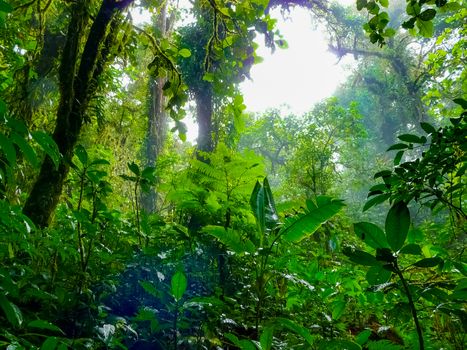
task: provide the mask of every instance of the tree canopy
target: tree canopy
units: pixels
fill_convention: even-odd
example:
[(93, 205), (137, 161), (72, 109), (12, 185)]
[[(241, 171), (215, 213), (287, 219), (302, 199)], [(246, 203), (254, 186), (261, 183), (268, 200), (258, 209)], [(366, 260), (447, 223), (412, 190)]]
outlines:
[[(464, 349), (466, 345), (466, 185), (467, 155), (466, 0), (358, 0), (352, 8), (322, 0), (196, 0), (189, 3), (121, 0), (0, 0), (0, 271), (0, 347), (10, 350), (123, 349)], [(337, 61), (350, 54), (356, 60), (348, 79), (331, 95), (300, 116), (282, 108), (249, 113), (240, 86), (262, 60), (258, 53), (261, 44), (271, 51), (287, 49), (286, 39), (275, 26), (294, 7), (304, 8), (319, 27)], [(185, 116), (192, 115), (199, 127), (196, 143), (187, 142)], [(138, 11), (150, 20), (141, 23), (132, 19)]]

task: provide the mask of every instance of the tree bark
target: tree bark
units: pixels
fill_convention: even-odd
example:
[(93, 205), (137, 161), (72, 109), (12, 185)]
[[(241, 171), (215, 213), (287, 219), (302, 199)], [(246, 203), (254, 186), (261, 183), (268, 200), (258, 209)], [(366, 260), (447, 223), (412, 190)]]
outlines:
[(211, 85), (207, 85), (204, 89), (200, 89), (195, 92), (195, 96), (198, 128), (197, 149), (203, 152), (211, 152), (213, 149), (212, 135), (213, 131), (212, 117), (213, 113), (213, 93)]
[[(166, 140), (167, 126), (167, 115), (165, 111), (165, 98), (163, 92), (163, 87), (166, 81), (166, 78), (157, 78), (155, 79), (150, 79), (149, 86), (149, 105), (148, 126), (146, 140), (146, 166), (155, 167), (159, 156), (163, 149)], [(142, 209), (147, 213), (152, 213), (156, 211), (157, 199), (157, 191), (152, 187), (149, 192), (142, 194), (141, 199)], [(164, 3), (156, 24), (156, 30), (160, 33), (161, 37), (165, 37), (168, 28), (167, 11), (167, 3)]]
[(78, 1), (74, 6), (68, 29), (67, 39), (61, 61), (59, 76), (61, 95), (53, 138), (56, 143), (61, 154), (59, 166), (56, 170), (50, 157), (46, 156), (43, 163), (38, 177), (23, 208), (23, 212), (39, 227), (45, 227), (49, 225), (52, 214), (58, 203), (62, 190), (64, 182), (68, 174), (75, 146), (83, 124), (86, 108), (96, 89), (96, 81), (102, 73), (104, 65), (110, 50), (106, 46), (111, 44), (107, 39), (111, 33), (108, 29), (112, 21), (118, 13), (124, 10), (133, 0), (103, 0), (101, 7), (89, 31), (78, 69), (79, 45), (84, 33), (87, 22), (87, 15), (88, 1)]

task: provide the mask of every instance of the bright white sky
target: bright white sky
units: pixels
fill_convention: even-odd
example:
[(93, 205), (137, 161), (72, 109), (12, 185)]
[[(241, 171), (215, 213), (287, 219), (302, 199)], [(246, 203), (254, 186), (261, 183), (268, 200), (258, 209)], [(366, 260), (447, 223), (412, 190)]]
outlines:
[[(292, 113), (301, 114), (311, 109), (313, 105), (321, 100), (331, 96), (339, 84), (343, 83), (350, 73), (353, 60), (348, 55), (338, 63), (337, 58), (328, 51), (325, 33), (320, 29), (313, 25), (309, 12), (305, 9), (292, 7), (290, 13), (287, 13), (287, 19), (283, 19), (279, 11), (273, 11), (272, 16), (278, 19), (277, 27), (289, 45), (287, 49), (276, 49), (275, 53), (271, 54), (270, 50), (264, 47), (264, 39), (258, 35), (258, 53), (265, 61), (252, 67), (251, 74), (251, 81), (244, 81), (240, 86), (248, 112), (262, 112), (269, 108), (285, 108)], [(187, 140), (192, 142), (196, 140), (197, 134), (197, 126), (192, 118), (188, 117), (184, 120), (188, 128)], [(355, 0), (340, 0), (341, 3), (349, 5), (353, 4)], [(132, 12), (135, 21), (141, 20), (136, 12)]]
[(350, 73), (350, 69), (344, 69), (352, 62), (352, 58), (342, 60), (337, 64), (337, 58), (329, 52), (324, 31), (313, 27), (309, 14), (306, 9), (296, 8), (290, 11), (289, 19), (283, 20), (279, 13), (274, 13), (279, 20), (277, 26), (284, 38), (288, 43), (288, 49), (277, 49), (273, 55), (262, 45), (257, 53), (265, 60), (261, 63), (253, 66), (251, 73), (252, 80), (243, 82), (241, 86), (245, 101), (248, 110), (254, 112), (261, 112), (268, 108), (287, 105), (292, 113), (301, 114), (311, 109), (315, 103), (327, 97), (331, 96), (338, 85), (343, 82)]

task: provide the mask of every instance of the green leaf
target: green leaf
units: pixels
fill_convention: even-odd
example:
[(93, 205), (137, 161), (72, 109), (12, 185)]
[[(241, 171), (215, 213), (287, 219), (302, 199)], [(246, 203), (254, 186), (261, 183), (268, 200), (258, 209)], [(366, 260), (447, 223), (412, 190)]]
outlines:
[(391, 195), (388, 193), (384, 194), (382, 194), (374, 197), (368, 200), (365, 204), (363, 208), (363, 212), (364, 212), (374, 206), (384, 202), (388, 199), (389, 199)]
[(142, 171), (141, 176), (143, 178), (151, 181), (155, 180), (155, 176), (156, 168), (154, 167), (147, 167)]
[(369, 338), (372, 334), (372, 331), (368, 329), (367, 329), (365, 330), (364, 330), (357, 335), (355, 340), (356, 340), (357, 343), (362, 346), (363, 345), (367, 342)]
[(413, 266), (420, 267), (433, 267), (443, 263), (443, 260), (439, 257), (435, 257), (431, 258), (425, 258), (420, 260), (413, 264)]
[(16, 163), (16, 152), (12, 142), (2, 133), (0, 133), (0, 148), (5, 156), (6, 159), (11, 167), (13, 167)]
[(420, 255), (422, 254), (422, 252), (421, 247), (417, 244), (409, 244), (405, 246), (398, 252), (402, 254)]
[(238, 232), (232, 229), (226, 229), (222, 226), (209, 225), (203, 228), (203, 232), (213, 236), (216, 238), (230, 250), (237, 254), (250, 253), (254, 253), (256, 249), (255, 245), (247, 238), (243, 239)]
[(249, 340), (245, 339), (239, 340), (238, 337), (233, 334), (229, 333), (228, 333), (224, 336), (228, 339), (236, 346), (241, 350), (257, 350), (257, 349), (253, 342)]
[(467, 264), (462, 262), (456, 261), (458, 262), (453, 262), (453, 264), (459, 272), (465, 276), (467, 276)]
[(35, 131), (31, 133), (33, 138), (50, 158), (54, 164), (56, 170), (57, 170), (60, 162), (60, 153), (57, 145), (53, 139), (46, 133), (42, 131)]
[(187, 58), (191, 56), (191, 51), (189, 49), (185, 48), (181, 49), (178, 52), (179, 55), (184, 58)]
[(317, 198), (322, 202), (316, 209), (310, 210), (303, 214), (293, 218), (289, 218), (286, 222), (281, 232), (285, 240), (291, 242), (297, 242), (310, 235), (316, 231), (321, 225), (334, 216), (341, 210), (344, 205), (343, 201), (339, 200), (334, 200), (328, 197), (322, 196)]
[(140, 307), (137, 314), (133, 319), (133, 320), (140, 321), (150, 321), (157, 320), (157, 314), (156, 310), (148, 307)]
[(402, 28), (406, 29), (410, 29), (414, 28), (416, 20), (416, 17), (413, 17), (408, 20), (404, 22), (401, 24)]
[(394, 166), (395, 166), (399, 165), (401, 161), (402, 157), (404, 153), (404, 151), (399, 151), (394, 158), (394, 162), (393, 160)]
[(351, 247), (345, 247), (343, 250), (343, 254), (347, 256), (352, 262), (363, 265), (368, 266), (380, 266), (381, 264), (380, 262), (376, 260), (375, 256), (372, 255), (364, 251), (350, 248)]
[(5, 314), (10, 324), (14, 327), (21, 327), (21, 326), (23, 322), (23, 317), (21, 312), (19, 308), (13, 303), (8, 300), (4, 295), (0, 295), (0, 306), (3, 311)]
[(29, 132), (27, 127), (26, 126), (23, 121), (13, 118), (8, 118), (6, 123), (14, 132), (23, 137), (28, 136), (29, 136)]
[(367, 222), (361, 222), (354, 224), (354, 230), (357, 236), (362, 240), (368, 245), (373, 248), (388, 248), (389, 246), (385, 235), (382, 229), (375, 225), (371, 223)]
[(366, 7), (367, 3), (367, 0), (357, 0), (357, 10), (360, 11), (365, 7)]
[(415, 135), (411, 134), (403, 134), (398, 136), (398, 138), (402, 141), (412, 143), (422, 143), (421, 140), (421, 138)]
[(99, 159), (92, 161), (89, 165), (89, 166), (102, 165), (110, 165), (110, 162), (104, 159)]
[(58, 344), (58, 339), (55, 337), (48, 337), (44, 342), (41, 347), (40, 350), (54, 350), (57, 348)]
[(461, 98), (457, 98), (453, 100), (453, 102), (459, 105), (465, 110), (467, 110), (467, 100)]
[(29, 322), (27, 326), (27, 328), (32, 328), (42, 330), (49, 330), (55, 332), (60, 333), (64, 335), (65, 333), (57, 326), (47, 321), (43, 320), (34, 320), (30, 322)]
[(417, 27), (419, 30), (420, 35), (421, 35), (426, 38), (431, 38), (434, 34), (434, 26), (432, 21), (425, 21), (417, 19), (416, 22)]
[(436, 15), (436, 10), (434, 9), (428, 9), (419, 14), (419, 18), (423, 21), (429, 21), (433, 19)]
[(351, 341), (345, 340), (341, 340), (335, 339), (337, 340), (329, 340), (321, 342), (319, 346), (319, 350), (360, 350), (362, 349), (360, 345)]
[(385, 229), (386, 233), (387, 241), (389, 245), (394, 251), (398, 251), (403, 245), (406, 239), (407, 235), (410, 225), (410, 213), (405, 203), (401, 201), (401, 202), (396, 203), (392, 206), (387, 215), (385, 223)]
[(185, 275), (182, 271), (177, 271), (171, 280), (171, 291), (172, 295), (176, 301), (180, 300), (185, 292), (187, 287), (187, 279)]
[(392, 275), (392, 272), (387, 270), (381, 265), (377, 266), (371, 266), (366, 275), (367, 282), (371, 285), (379, 285), (385, 283), (389, 281)]
[(387, 151), (396, 150), (400, 150), (407, 149), (410, 147), (406, 144), (402, 143), (397, 143), (399, 144), (395, 144), (391, 146), (387, 149)]
[(393, 263), (396, 259), (392, 250), (388, 248), (377, 248), (376, 253), (376, 260), (378, 261), (387, 262)]
[(11, 135), (11, 139), (19, 148), (24, 156), (29, 162), (32, 166), (36, 168), (39, 166), (39, 162), (35, 151), (34, 150), (26, 140), (21, 136), (15, 133)]
[(404, 349), (403, 347), (397, 344), (396, 344), (389, 340), (381, 340), (377, 341), (372, 341), (368, 343), (368, 350), (400, 350)]
[(125, 180), (133, 182), (137, 181), (137, 177), (131, 176), (125, 175), (127, 174), (123, 174), (118, 176), (122, 178)]
[[(0, 118), (3, 118), (7, 110), (7, 106), (5, 102), (4, 101), (0, 99)], [(0, 0), (0, 3), (4, 1)]]
[(381, 178), (379, 177), (383, 178), (388, 177), (392, 175), (392, 172), (389, 170), (382, 170), (384, 171), (380, 171), (376, 173), (375, 172), (374, 179)]
[(279, 220), (276, 209), (272, 193), (267, 178), (265, 178), (262, 185), (257, 181), (254, 189), (250, 198), (250, 205), (252, 209), (254, 215), (257, 221), (258, 227), (263, 237), (266, 231), (274, 229), (277, 225)]
[(156, 289), (156, 288), (151, 282), (147, 281), (139, 281), (140, 286), (144, 289), (147, 293), (156, 298), (160, 298), (161, 294), (161, 292)]
[(387, 28), (384, 32), (384, 36), (387, 37), (391, 37), (395, 36), (396, 32), (396, 30), (392, 28)]
[(2, 0), (0, 0), (0, 12), (9, 13), (13, 12), (14, 9), (13, 8), (10, 4)]
[(423, 130), (428, 134), (432, 134), (436, 133), (436, 129), (430, 124), (425, 122), (421, 122), (420, 125)]
[(274, 326), (268, 326), (263, 329), (261, 333), (260, 340), (261, 350), (271, 350), (272, 348), (273, 336), (274, 330)]
[(88, 162), (88, 156), (87, 152), (83, 146), (81, 145), (77, 145), (74, 152), (77, 157), (83, 166), (84, 167), (86, 167)]
[(387, 0), (379, 0), (379, 2), (383, 7), (387, 8), (389, 4), (389, 1)]
[(304, 338), (305, 340), (310, 346), (313, 345), (315, 337), (311, 335), (311, 333), (304, 327), (300, 325), (289, 319), (283, 318), (276, 318), (276, 323), (280, 326), (284, 327), (296, 333)]
[(203, 80), (209, 82), (214, 82), (214, 74), (212, 73), (205, 73), (203, 77)]
[(347, 304), (345, 300), (336, 300), (331, 304), (332, 310), (331, 316), (333, 320), (339, 320), (340, 318), (343, 314), (345, 310), (345, 308)]
[(139, 166), (134, 162), (130, 162), (132, 163), (128, 163), (128, 167), (132, 173), (133, 172), (137, 177), (139, 177), (141, 173), (140, 172)]
[(409, 2), (406, 8), (406, 13), (410, 16), (416, 16), (420, 13), (421, 9), (419, 4), (415, 0), (414, 2), (413, 0)]

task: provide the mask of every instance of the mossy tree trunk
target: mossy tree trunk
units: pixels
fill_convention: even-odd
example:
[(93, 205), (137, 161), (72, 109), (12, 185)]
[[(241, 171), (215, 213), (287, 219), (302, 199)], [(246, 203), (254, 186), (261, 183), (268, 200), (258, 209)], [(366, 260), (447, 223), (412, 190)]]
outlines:
[[(168, 79), (159, 77), (157, 78), (150, 78), (149, 85), (149, 102), (148, 127), (146, 137), (146, 155), (145, 153), (146, 166), (156, 167), (157, 160), (163, 149), (166, 140), (167, 128), (167, 114), (165, 110), (165, 100), (163, 87)], [(170, 19), (167, 18), (167, 3), (165, 2), (162, 6), (155, 26), (155, 30), (161, 37), (165, 37), (170, 26)], [(157, 193), (155, 189), (151, 188), (148, 193), (143, 193), (141, 196), (142, 209), (147, 213), (153, 213), (156, 211), (157, 199)]]
[(55, 129), (52, 135), (62, 156), (58, 168), (54, 167), (52, 160), (46, 155), (38, 177), (23, 208), (23, 212), (39, 227), (46, 227), (50, 222), (51, 217), (58, 203), (64, 183), (69, 171), (74, 149), (78, 139), (84, 120), (84, 114), (91, 99), (97, 88), (97, 81), (100, 76), (109, 57), (117, 28), (117, 15), (123, 11), (133, 0), (103, 0), (99, 11), (88, 33), (84, 49), (80, 56), (80, 43), (84, 38), (88, 21), (89, 0), (77, 1), (73, 6), (65, 45), (59, 70), (60, 98)]

